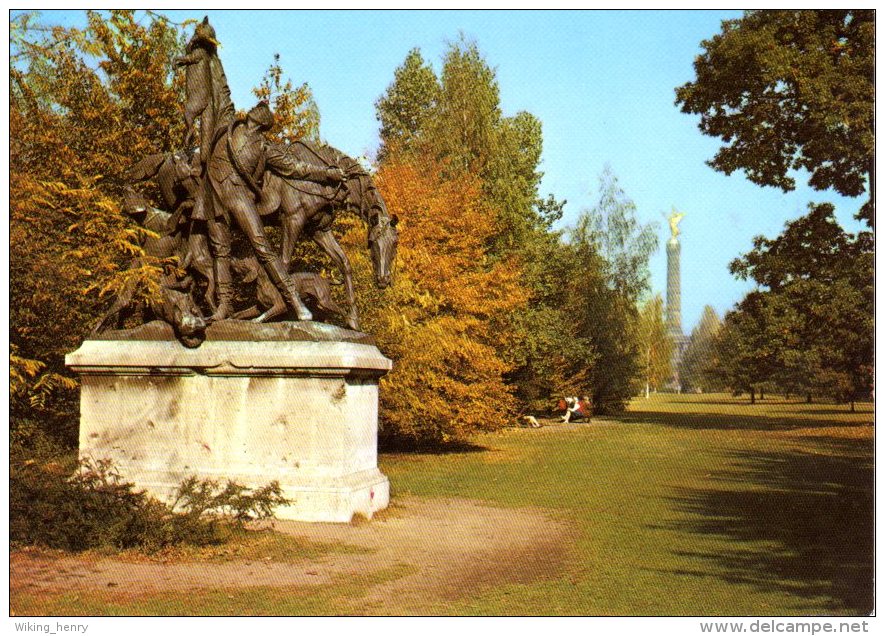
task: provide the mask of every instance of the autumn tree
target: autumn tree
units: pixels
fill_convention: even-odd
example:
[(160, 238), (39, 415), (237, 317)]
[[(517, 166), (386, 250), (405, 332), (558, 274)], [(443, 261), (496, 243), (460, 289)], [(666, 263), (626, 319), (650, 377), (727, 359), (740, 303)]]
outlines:
[(874, 100), (875, 16), (874, 10), (842, 9), (838, 10), (769, 10), (749, 11), (740, 19), (723, 21), (722, 32), (701, 43), (704, 52), (695, 59), (695, 80), (676, 89), (676, 102), (684, 112), (701, 115), (699, 126), (704, 134), (721, 138), (725, 144), (709, 163), (715, 169), (728, 174), (741, 169), (752, 182), (788, 190), (795, 189), (794, 169), (805, 169), (810, 173), (809, 184), (818, 191), (832, 188), (845, 196), (869, 196), (858, 215), (872, 225), (874, 217), (875, 181), (874, 150)]
[(71, 443), (76, 439), (76, 424), (68, 415), (76, 410), (75, 384), (64, 369), (63, 355), (77, 347), (101, 312), (105, 297), (133, 281), (142, 297), (156, 292), (161, 263), (142, 260), (143, 266), (129, 270), (130, 259), (139, 253), (140, 231), (119, 212), (118, 200), (125, 181), (125, 171), (133, 160), (150, 153), (172, 149), (184, 135), (181, 111), (181, 83), (173, 68), (173, 59), (184, 44), (180, 28), (151, 14), (139, 20), (132, 10), (105, 13), (87, 12), (88, 27), (84, 30), (45, 26), (34, 13), (11, 16), (10, 97), (10, 329), (13, 421), (36, 420)]
[(502, 380), (510, 368), (501, 353), (512, 345), (512, 335), (492, 328), (497, 318), (527, 301), (519, 282), (519, 269), (511, 262), (489, 259), (485, 240), (496, 231), (496, 219), (483, 200), (480, 179), (466, 175), (456, 180), (446, 178), (445, 166), (433, 164), (432, 160), (403, 157), (385, 160), (375, 177), (390, 212), (399, 215), (400, 241), (394, 285), (384, 291), (373, 289), (370, 262), (365, 251), (365, 228), (355, 228), (345, 236), (344, 243), (355, 269), (363, 327), (375, 336), (380, 348), (395, 361), (393, 371), (382, 380), (382, 437), (415, 443), (461, 440), (475, 431), (495, 429), (505, 424), (514, 411), (510, 389)]
[(523, 408), (537, 408), (550, 402), (550, 395), (582, 382), (565, 359), (583, 348), (565, 309), (567, 301), (561, 281), (551, 274), (559, 269), (554, 263), (564, 258), (559, 233), (552, 230), (552, 224), (561, 217), (563, 203), (550, 196), (542, 200), (537, 193), (542, 174), (538, 169), (542, 147), (542, 124), (530, 113), (520, 112), (508, 117), (501, 110), (497, 74), (484, 58), (476, 43), (462, 37), (447, 48), (439, 77), (415, 48), (395, 72), (393, 81), (376, 104), (377, 117), (381, 125), (381, 147), (378, 154), (382, 165), (405, 155), (418, 162), (428, 160), (428, 169), (443, 169), (447, 179), (479, 179), (480, 195), (494, 220), (494, 231), (485, 237), (488, 259), (517, 263), (522, 285), (530, 295), (529, 301), (496, 318), (498, 331), (514, 333), (513, 345), (501, 353), (509, 358), (508, 380)]
[(673, 351), (673, 342), (668, 333), (664, 315), (664, 303), (660, 294), (656, 294), (642, 305), (637, 322), (637, 339), (639, 347), (641, 376), (644, 386), (645, 397), (648, 398), (652, 387), (656, 389), (668, 380), (672, 376), (671, 363)]
[(301, 139), (319, 141), (320, 114), (308, 83), (303, 83), (294, 88), (291, 79), (285, 77), (278, 52), (258, 85), (252, 91), (258, 100), (263, 100), (268, 102), (274, 114), (274, 126), (268, 133), (270, 137), (277, 141), (288, 143)]

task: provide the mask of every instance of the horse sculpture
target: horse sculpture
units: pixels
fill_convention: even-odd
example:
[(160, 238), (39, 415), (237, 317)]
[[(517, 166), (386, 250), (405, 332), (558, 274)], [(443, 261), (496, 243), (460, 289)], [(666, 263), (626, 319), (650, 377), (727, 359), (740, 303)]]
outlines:
[(303, 235), (310, 237), (332, 260), (343, 275), (348, 307), (346, 321), (349, 329), (360, 330), (350, 262), (331, 230), (336, 213), (340, 211), (353, 213), (364, 221), (368, 228), (367, 242), (373, 264), (376, 287), (385, 289), (391, 281), (398, 240), (397, 217), (389, 215), (385, 204), (367, 171), (354, 159), (329, 146), (321, 146), (298, 140), (287, 147), (287, 151), (301, 162), (341, 168), (348, 178), (335, 188), (315, 182), (284, 178), (267, 171), (262, 188), (259, 211), (264, 217), (278, 211), (282, 228), (281, 260), (288, 270), (296, 241)]
[[(315, 182), (281, 177), (271, 171), (266, 171), (258, 210), (269, 224), (277, 212), (282, 231), (281, 259), (288, 272), (296, 242), (302, 237), (309, 237), (330, 257), (342, 274), (348, 308), (342, 312), (325, 293), (317, 296), (328, 309), (327, 315), (343, 315), (348, 328), (360, 329), (350, 262), (331, 230), (336, 213), (342, 212), (353, 213), (364, 221), (368, 228), (367, 242), (373, 266), (375, 284), (382, 289), (390, 285), (398, 240), (397, 216), (391, 217), (381, 196), (367, 171), (354, 159), (331, 147), (297, 141), (286, 148), (301, 162), (327, 167), (338, 166), (348, 178), (336, 188)], [(194, 176), (196, 160), (188, 161), (183, 151), (152, 155), (136, 163), (129, 171), (131, 181), (156, 179), (166, 206), (174, 212), (170, 225), (178, 225), (178, 217), (193, 206), (193, 196), (200, 184)], [(182, 268), (195, 270), (208, 281), (206, 301), (213, 310), (214, 272), (205, 233), (191, 226), (185, 232), (187, 249), (182, 256)], [(275, 302), (253, 320), (261, 322), (279, 315)], [(323, 285), (321, 281), (308, 281), (312, 286)]]

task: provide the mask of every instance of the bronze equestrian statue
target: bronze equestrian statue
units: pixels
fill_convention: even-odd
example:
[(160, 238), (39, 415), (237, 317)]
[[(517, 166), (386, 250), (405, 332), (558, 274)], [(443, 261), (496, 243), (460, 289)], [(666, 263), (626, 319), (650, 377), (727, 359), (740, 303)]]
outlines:
[[(298, 320), (310, 320), (314, 317), (300, 296), (305, 295), (324, 318), (341, 316), (352, 330), (359, 329), (351, 266), (331, 230), (336, 213), (343, 211), (358, 215), (368, 226), (368, 241), (377, 287), (389, 286), (398, 242), (397, 217), (391, 217), (368, 172), (359, 163), (334, 149), (301, 141), (288, 145), (270, 143), (266, 136), (275, 118), (266, 102), (260, 102), (243, 118), (237, 117), (220, 57), (214, 29), (205, 17), (186, 46), (186, 54), (174, 62), (185, 69), (186, 97), (185, 110), (185, 151), (152, 155), (135, 164), (128, 174), (132, 183), (155, 179), (168, 213), (156, 209), (130, 192), (123, 208), (138, 221), (157, 225), (157, 238), (148, 238), (145, 253), (163, 258), (175, 257), (188, 275), (183, 281), (166, 274), (159, 298), (152, 307), (155, 314), (170, 323), (186, 346), (198, 346), (207, 323), (228, 318), (252, 317), (262, 322), (290, 310)], [(348, 307), (345, 311), (334, 302), (328, 281), (315, 273), (289, 271), (295, 242), (304, 235), (326, 252), (343, 274)], [(235, 313), (231, 245), (233, 228), (241, 232), (254, 253), (235, 262), (245, 281), (257, 280), (257, 306)], [(100, 331), (118, 323), (131, 302), (134, 289), (122, 291), (96, 329)], [(192, 272), (199, 273), (207, 282), (205, 304), (213, 314), (205, 320), (193, 298)], [(272, 247), (264, 228), (265, 221), (277, 217), (282, 228), (282, 244), (279, 252)], [(198, 148), (192, 149), (196, 122), (200, 122)]]
[[(298, 320), (311, 320), (312, 316), (300, 297), (298, 290), (266, 236), (257, 205), (259, 192), (256, 182), (261, 180), (267, 168), (281, 175), (305, 178), (316, 175), (316, 168), (294, 160), (267, 141), (263, 133), (273, 126), (273, 115), (265, 102), (261, 102), (250, 110), (245, 120), (231, 123), (222, 143), (215, 143), (208, 161), (202, 202), (206, 211), (210, 246), (216, 263), (217, 309), (211, 320), (223, 320), (233, 313), (233, 291), (230, 273), (231, 224), (235, 225), (247, 238), (258, 260)], [(323, 176), (330, 181), (341, 181), (344, 176), (340, 169), (330, 168), (323, 171)]]

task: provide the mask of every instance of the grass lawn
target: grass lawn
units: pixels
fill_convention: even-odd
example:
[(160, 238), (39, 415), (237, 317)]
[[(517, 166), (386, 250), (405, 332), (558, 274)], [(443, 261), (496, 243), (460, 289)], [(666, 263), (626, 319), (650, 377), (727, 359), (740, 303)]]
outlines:
[[(565, 563), (554, 576), (524, 584), (510, 583), (464, 590), (459, 600), (429, 598), (424, 614), (541, 615), (761, 615), (868, 614), (873, 608), (873, 417), (871, 404), (859, 404), (856, 414), (841, 406), (767, 399), (754, 405), (726, 395), (681, 396), (661, 395), (635, 400), (628, 412), (616, 418), (596, 418), (591, 425), (550, 426), (540, 429), (511, 429), (478, 437), (465, 452), (430, 454), (381, 454), (381, 468), (391, 479), (394, 503), (398, 495), (474, 499), (505, 507), (533, 507), (546, 510), (573, 528), (567, 541)], [(376, 572), (320, 586), (223, 588), (122, 599), (100, 591), (52, 596), (28, 592), (17, 598), (19, 614), (278, 614), (285, 615), (362, 613), (361, 602), (374, 587), (415, 573), (408, 561), (410, 546), (402, 546), (402, 563), (379, 564)], [(244, 549), (247, 558), (295, 559), (288, 543), (265, 538)], [(382, 609), (396, 614), (396, 597)]]
[(570, 566), (558, 580), (494, 588), (434, 608), (440, 614), (734, 615), (867, 614), (873, 609), (873, 474), (872, 406), (862, 403), (852, 415), (845, 406), (793, 403), (773, 398), (753, 405), (727, 395), (659, 395), (635, 400), (627, 414), (615, 419), (597, 419), (588, 427), (506, 431), (476, 440), (486, 451), (446, 455), (384, 456), (382, 466), (398, 493), (479, 498), (510, 506), (536, 506), (556, 510), (578, 528)]

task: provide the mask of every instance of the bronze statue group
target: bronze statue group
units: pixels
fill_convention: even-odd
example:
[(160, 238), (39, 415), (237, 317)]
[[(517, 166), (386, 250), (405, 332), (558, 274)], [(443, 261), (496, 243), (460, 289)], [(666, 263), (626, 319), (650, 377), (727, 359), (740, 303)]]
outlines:
[[(123, 211), (160, 237), (144, 241), (144, 253), (159, 258), (176, 257), (186, 277), (166, 276), (159, 297), (149, 306), (155, 316), (171, 324), (179, 340), (188, 347), (201, 344), (207, 324), (221, 320), (251, 318), (259, 322), (282, 316), (311, 321), (317, 311), (324, 320), (338, 314), (350, 329), (359, 330), (351, 267), (347, 257), (331, 230), (337, 212), (352, 212), (368, 225), (368, 242), (377, 287), (389, 286), (398, 239), (396, 216), (391, 217), (368, 172), (355, 160), (330, 147), (303, 141), (287, 144), (271, 143), (264, 134), (274, 125), (274, 115), (266, 102), (260, 102), (238, 119), (220, 58), (215, 32), (207, 18), (198, 24), (183, 56), (175, 61), (186, 73), (185, 151), (152, 155), (136, 163), (129, 171), (129, 182), (155, 181), (168, 212), (157, 209), (132, 188), (124, 196)], [(342, 310), (332, 299), (327, 279), (313, 272), (290, 272), (294, 247), (300, 237), (310, 237), (330, 258), (343, 275), (348, 308)], [(133, 290), (123, 290), (96, 328), (97, 332), (118, 326), (131, 304)], [(242, 275), (241, 283), (256, 282), (256, 304), (237, 313), (234, 307), (234, 271)], [(281, 228), (281, 248), (276, 250), (268, 238), (264, 223), (277, 218)], [(252, 253), (238, 258), (232, 254), (233, 239), (236, 234), (245, 238)], [(205, 283), (202, 298), (195, 298), (194, 274)], [(195, 125), (199, 121), (199, 139), (194, 149)], [(212, 315), (204, 318), (201, 307), (207, 307)], [(306, 305), (304, 296), (310, 299), (314, 312)]]

